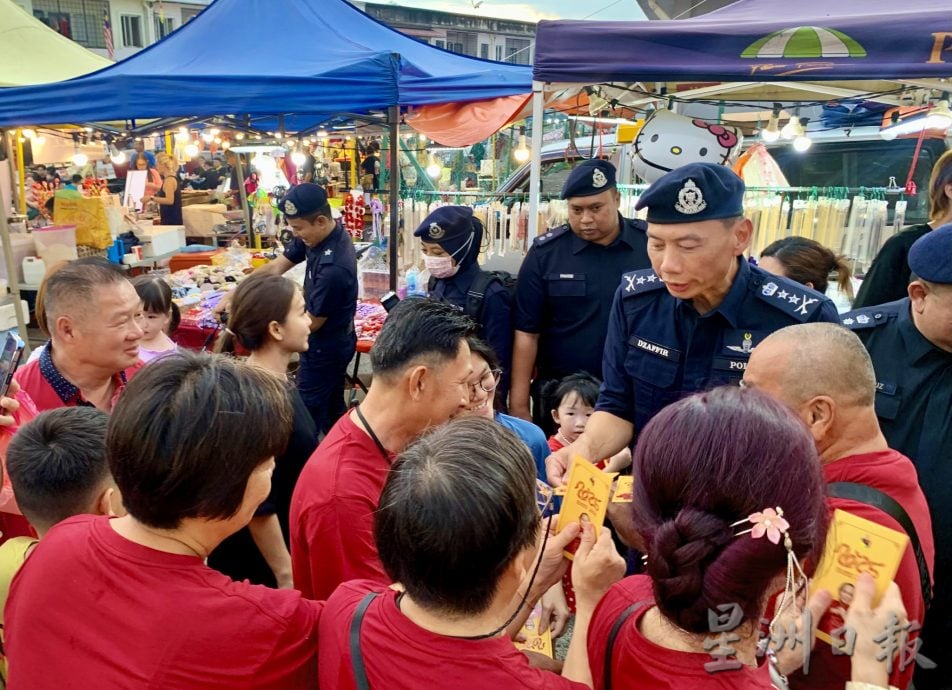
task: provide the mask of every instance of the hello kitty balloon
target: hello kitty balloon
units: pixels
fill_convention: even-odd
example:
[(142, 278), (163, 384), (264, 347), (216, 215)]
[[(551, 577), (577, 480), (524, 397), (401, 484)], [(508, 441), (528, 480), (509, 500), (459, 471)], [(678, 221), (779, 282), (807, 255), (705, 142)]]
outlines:
[(690, 163), (707, 162), (729, 166), (740, 152), (743, 137), (739, 128), (731, 126), (712, 124), (703, 120), (693, 119), (662, 109), (651, 113), (638, 133), (632, 148), (632, 162), (634, 172), (647, 183), (651, 183), (670, 171)]

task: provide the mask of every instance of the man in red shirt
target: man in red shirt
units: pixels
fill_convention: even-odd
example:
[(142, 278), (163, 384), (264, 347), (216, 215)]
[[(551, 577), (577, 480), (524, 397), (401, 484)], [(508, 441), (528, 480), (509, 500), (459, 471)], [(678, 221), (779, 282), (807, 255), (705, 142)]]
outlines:
[(69, 262), (47, 275), (40, 289), (43, 314), (50, 340), (43, 348), (38, 358), (17, 371), (15, 378), (41, 411), (67, 406), (88, 405), (110, 412), (128, 381), (142, 365), (139, 358), (141, 299), (121, 268), (99, 257), (90, 257)]
[[(323, 690), (350, 690), (361, 687), (413, 690), (551, 689), (582, 690), (592, 686), (586, 648), (588, 622), (600, 597), (624, 574), (624, 562), (617, 552), (606, 527), (599, 534), (590, 523), (565, 525), (559, 534), (549, 534), (540, 553), (545, 528), (535, 499), (535, 465), (524, 443), (510, 431), (488, 419), (472, 417), (453, 420), (412, 445), (399, 457), (387, 479), (375, 517), (375, 531), (382, 561), (391, 580), (402, 584), (400, 592), (371, 581), (346, 582), (329, 598), (319, 626), (319, 687)], [(582, 531), (572, 570), (578, 598), (578, 615), (561, 677), (532, 667), (503, 632), (513, 622), (526, 617), (534, 601), (560, 578), (566, 563), (562, 550)], [(355, 682), (362, 662), (367, 684)]]
[(419, 299), (403, 301), (391, 312), (370, 353), (374, 374), (372, 385), (362, 404), (338, 420), (304, 467), (293, 493), (290, 516), (292, 568), (295, 585), (307, 598), (325, 600), (341, 582), (354, 579), (367, 579), (389, 584), (390, 580), (379, 561), (373, 535), (373, 517), (392, 459), (427, 430), (464, 411), (469, 404), (470, 352), (465, 339), (475, 325), (454, 306)]
[[(760, 389), (787, 404), (797, 411), (814, 436), (827, 483), (852, 482), (878, 490), (899, 504), (910, 518), (925, 558), (931, 583), (935, 552), (930, 514), (912, 462), (905, 456), (889, 448), (879, 426), (874, 406), (876, 380), (871, 360), (859, 338), (844, 327), (825, 323), (794, 325), (777, 331), (763, 340), (751, 354), (741, 385)], [(808, 676), (799, 671), (789, 677), (792, 688), (802, 688), (840, 690), (851, 675), (848, 656), (834, 656), (828, 643), (818, 641), (811, 658)], [(910, 621), (923, 622), (926, 606), (916, 557), (911, 542), (900, 564), (896, 577)], [(896, 519), (877, 507), (854, 500), (829, 497), (830, 510), (840, 509), (901, 532), (905, 531)], [(896, 663), (890, 678), (890, 685), (905, 689), (912, 679), (914, 663), (901, 670)]]

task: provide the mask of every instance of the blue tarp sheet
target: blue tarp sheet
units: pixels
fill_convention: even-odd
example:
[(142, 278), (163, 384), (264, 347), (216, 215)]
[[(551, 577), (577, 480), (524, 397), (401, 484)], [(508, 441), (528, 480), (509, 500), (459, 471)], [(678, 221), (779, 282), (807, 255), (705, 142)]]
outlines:
[(740, 0), (733, 4), (701, 17), (682, 20), (639, 22), (575, 21), (542, 21), (538, 26), (533, 77), (539, 81), (578, 83), (657, 81), (753, 81), (880, 80), (952, 76), (952, 3), (948, 0), (918, 0), (899, 4), (893, 0)]
[(430, 46), (393, 30), (341, 0), (216, 0), (197, 17), (158, 43), (117, 64), (85, 76), (54, 84), (0, 90), (0, 126), (83, 122), (156, 117), (265, 116), (284, 115), (287, 128), (294, 132), (338, 113), (365, 113), (382, 110), (392, 105), (416, 105), (486, 99), (531, 91), (531, 68), (465, 57)]

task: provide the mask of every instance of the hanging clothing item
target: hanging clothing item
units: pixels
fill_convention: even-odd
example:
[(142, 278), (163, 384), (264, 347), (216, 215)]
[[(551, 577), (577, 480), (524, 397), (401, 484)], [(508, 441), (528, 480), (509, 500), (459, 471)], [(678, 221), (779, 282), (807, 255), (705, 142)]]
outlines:
[(343, 219), (343, 224), (345, 228), (351, 236), (356, 239), (362, 239), (364, 224), (364, 220), (365, 202), (363, 196), (356, 196), (352, 194), (348, 194), (345, 198), (344, 202)]

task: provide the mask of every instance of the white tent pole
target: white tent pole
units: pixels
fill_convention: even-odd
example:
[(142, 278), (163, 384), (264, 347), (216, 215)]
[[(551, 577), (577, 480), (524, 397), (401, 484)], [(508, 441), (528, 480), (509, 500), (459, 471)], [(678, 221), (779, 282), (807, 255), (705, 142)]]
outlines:
[(529, 227), (528, 232), (530, 240), (536, 237), (540, 232), (538, 225), (538, 216), (541, 186), (541, 153), (543, 138), (544, 106), (544, 83), (534, 80), (532, 84), (532, 115), (533, 119), (531, 139), (531, 152), (529, 194)]

